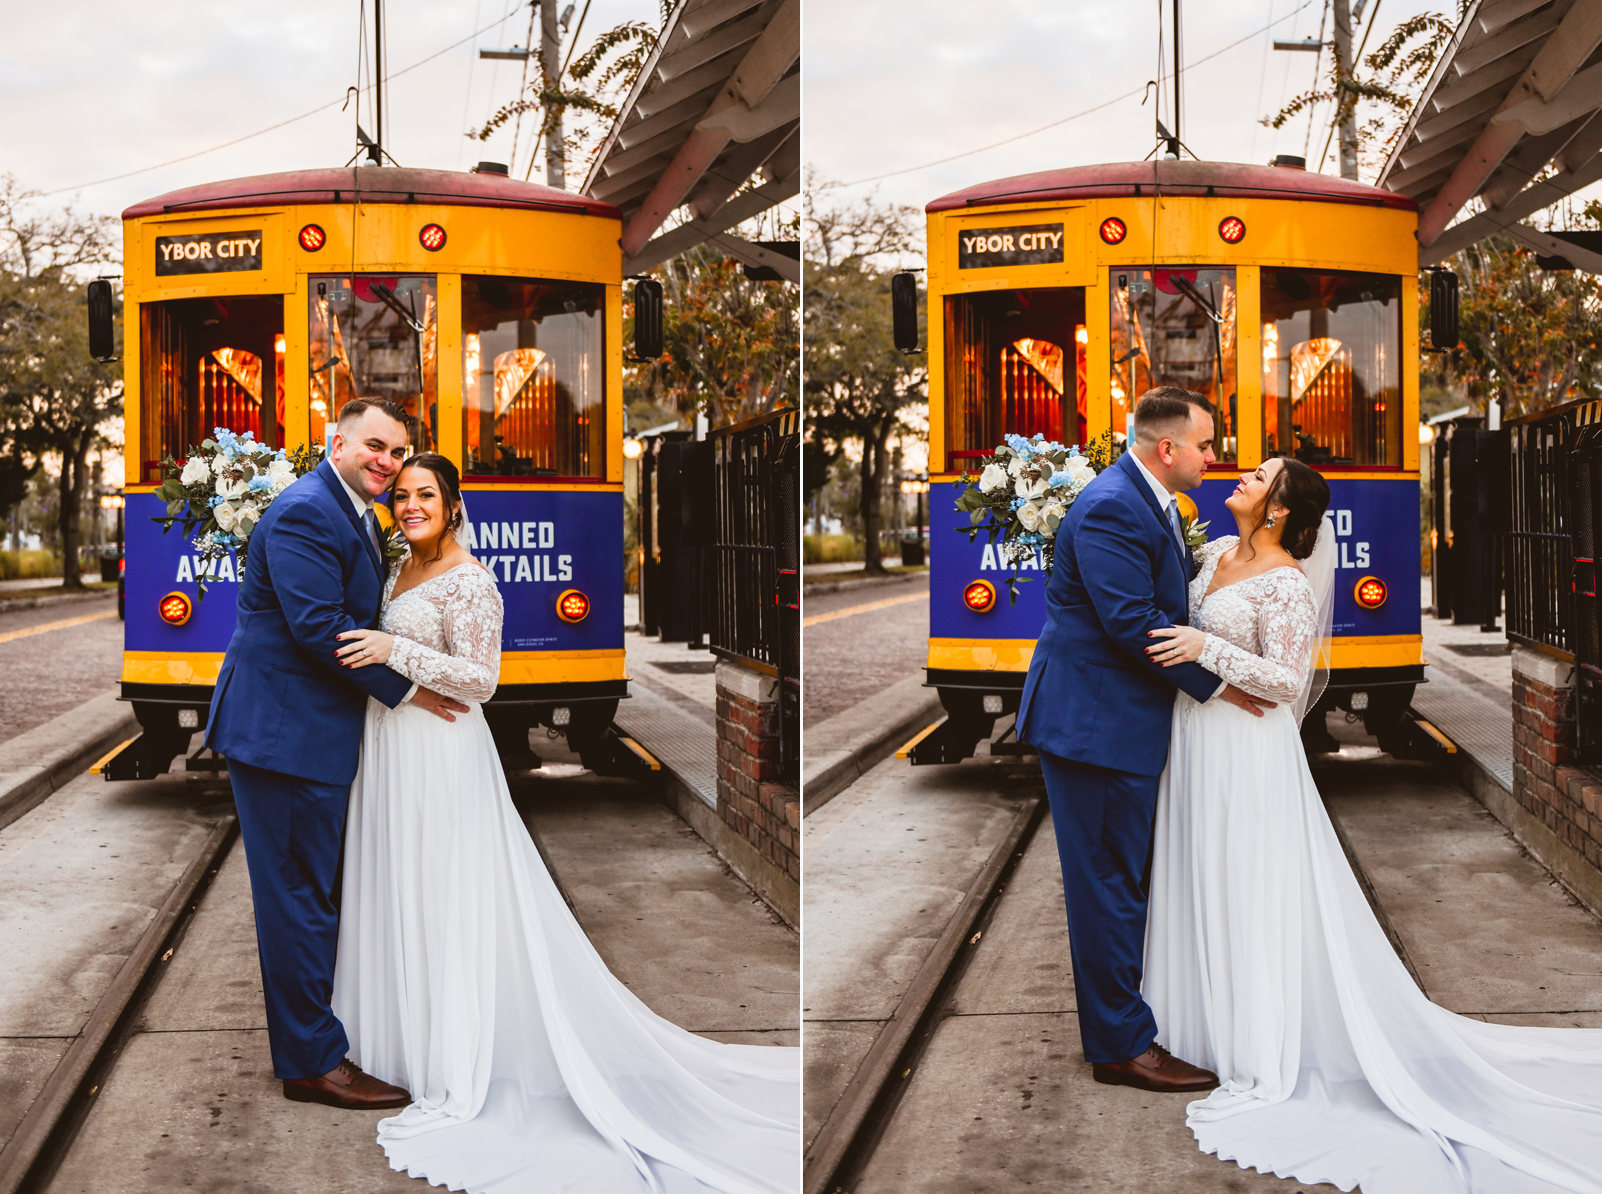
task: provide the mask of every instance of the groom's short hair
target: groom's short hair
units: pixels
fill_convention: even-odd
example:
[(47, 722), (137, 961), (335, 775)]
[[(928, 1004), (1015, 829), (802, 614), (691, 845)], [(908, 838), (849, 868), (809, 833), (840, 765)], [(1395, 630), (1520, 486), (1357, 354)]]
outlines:
[(348, 402), (340, 409), (337, 424), (342, 434), (369, 409), (377, 409), (405, 427), (410, 427), (410, 418), (404, 407), (394, 401), (386, 399), (370, 399), (358, 398)]
[(1202, 394), (1175, 386), (1159, 386), (1148, 391), (1138, 399), (1133, 412), (1136, 441), (1146, 445), (1154, 445), (1164, 438), (1174, 438), (1181, 434), (1190, 421), (1192, 409), (1200, 409), (1210, 420), (1214, 415), (1214, 407)]

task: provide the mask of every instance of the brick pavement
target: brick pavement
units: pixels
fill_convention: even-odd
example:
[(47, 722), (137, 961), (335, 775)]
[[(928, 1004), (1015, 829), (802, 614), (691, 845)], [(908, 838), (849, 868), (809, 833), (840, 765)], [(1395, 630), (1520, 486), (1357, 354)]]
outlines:
[(927, 577), (901, 584), (850, 590), (804, 599), (803, 618), (896, 597), (920, 594), (923, 598), (803, 628), (803, 729), (852, 707), (906, 677), (920, 674), (926, 660), (928, 630)]
[(26, 610), (0, 616), (0, 634), (110, 611), (113, 616), (0, 643), (0, 741), (7, 741), (115, 687), (120, 673), (124, 625), (115, 615), (115, 594), (98, 601)]

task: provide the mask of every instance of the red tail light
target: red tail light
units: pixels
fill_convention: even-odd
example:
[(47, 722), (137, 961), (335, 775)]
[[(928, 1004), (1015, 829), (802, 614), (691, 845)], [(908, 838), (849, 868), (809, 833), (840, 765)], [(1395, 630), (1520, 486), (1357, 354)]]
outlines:
[(560, 593), (556, 605), (558, 616), (566, 623), (578, 623), (585, 619), (590, 611), (590, 600), (586, 595), (574, 588)]
[(158, 604), (158, 613), (162, 620), (169, 625), (180, 626), (186, 623), (192, 615), (193, 607), (190, 599), (185, 593), (174, 591), (161, 598)]
[(963, 600), (968, 609), (974, 612), (989, 612), (996, 605), (996, 592), (994, 586), (987, 580), (976, 580), (967, 585), (963, 592)]
[(298, 236), (298, 242), (303, 249), (308, 252), (315, 252), (321, 249), (326, 242), (326, 234), (323, 228), (316, 224), (307, 224), (300, 229)]
[(1387, 587), (1383, 581), (1373, 576), (1367, 576), (1358, 581), (1354, 591), (1354, 597), (1358, 604), (1367, 609), (1376, 609), (1383, 605), (1388, 595)]
[(1099, 230), (1100, 237), (1107, 245), (1116, 245), (1121, 243), (1127, 235), (1127, 228), (1124, 222), (1116, 217), (1108, 217), (1102, 221)]
[(442, 226), (436, 223), (426, 224), (420, 231), (419, 240), (422, 246), (429, 251), (438, 251), (445, 245), (447, 237), (446, 232)]

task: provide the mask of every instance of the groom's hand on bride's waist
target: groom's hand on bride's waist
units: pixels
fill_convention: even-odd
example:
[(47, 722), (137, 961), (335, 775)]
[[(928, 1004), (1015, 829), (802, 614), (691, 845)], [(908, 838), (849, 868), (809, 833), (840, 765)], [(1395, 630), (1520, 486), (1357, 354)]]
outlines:
[(1276, 703), (1253, 695), (1231, 684), (1225, 686), (1222, 691), (1216, 694), (1217, 698), (1233, 704), (1257, 717), (1263, 717), (1263, 711), (1277, 707)]
[(411, 703), (447, 721), (455, 722), (454, 713), (469, 711), (467, 705), (424, 687), (419, 686), (410, 698)]

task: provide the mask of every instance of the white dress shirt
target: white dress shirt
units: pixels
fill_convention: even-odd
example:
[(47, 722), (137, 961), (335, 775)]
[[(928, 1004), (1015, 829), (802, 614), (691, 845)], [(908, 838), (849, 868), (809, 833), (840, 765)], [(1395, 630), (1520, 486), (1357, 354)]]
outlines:
[[(362, 521), (366, 515), (373, 512), (375, 502), (365, 498), (346, 482), (336, 465), (332, 470), (351, 502), (358, 521)], [(411, 701), (421, 685), (414, 683), (403, 699), (402, 704)], [(382, 550), (380, 550), (381, 563), (383, 562)], [(380, 535), (380, 548), (383, 541)]]
[[(1151, 489), (1163, 513), (1164, 521), (1172, 525), (1169, 507), (1177, 505), (1177, 496), (1167, 489), (1144, 464), (1136, 453), (1130, 450), (1129, 454), (1141, 475)], [(1212, 695), (1216, 698), (1228, 685), (1227, 681), (1223, 681)]]

